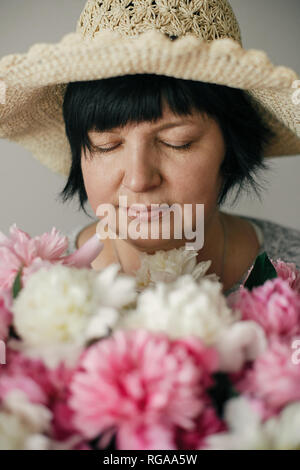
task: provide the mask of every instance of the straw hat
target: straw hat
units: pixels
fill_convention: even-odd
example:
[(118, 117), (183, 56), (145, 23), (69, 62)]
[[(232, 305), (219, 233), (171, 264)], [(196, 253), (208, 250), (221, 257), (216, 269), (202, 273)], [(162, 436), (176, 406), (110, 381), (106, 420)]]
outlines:
[(17, 142), (30, 151), (43, 164), (53, 171), (68, 176), (71, 160), (71, 150), (66, 136), (62, 110), (63, 97), (68, 82), (92, 80), (136, 73), (151, 73), (207, 82), (243, 89), (251, 96), (257, 109), (276, 134), (276, 138), (265, 150), (265, 157), (300, 154), (300, 106), (294, 98), (299, 77), (291, 68), (273, 65), (263, 50), (243, 49), (239, 25), (230, 5), (227, 0), (132, 0), (88, 0), (78, 20), (76, 31), (67, 34), (56, 44), (35, 44), (24, 54), (9, 54), (0, 60), (0, 79), (6, 88), (6, 100), (0, 107), (0, 137)]

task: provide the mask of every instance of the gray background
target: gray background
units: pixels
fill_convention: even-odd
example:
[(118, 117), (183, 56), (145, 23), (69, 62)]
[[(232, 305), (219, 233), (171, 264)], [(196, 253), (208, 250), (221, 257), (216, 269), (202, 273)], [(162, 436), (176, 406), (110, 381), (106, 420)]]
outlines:
[[(0, 143), (0, 162), (1, 182), (0, 187), (1, 209), (1, 231), (8, 234), (9, 228), (13, 223), (33, 236), (49, 231), (53, 226), (65, 233), (69, 232), (75, 225), (92, 223), (84, 213), (78, 210), (77, 199), (70, 203), (63, 204), (57, 198), (65, 183), (65, 179), (42, 166), (31, 154), (19, 145), (2, 139)], [(273, 63), (290, 67), (300, 74), (300, 35), (299, 31), (300, 5), (299, 0), (230, 0), (241, 27), (243, 44), (246, 49), (264, 49)], [(0, 7), (0, 57), (7, 54), (26, 52), (31, 45), (37, 42), (58, 42), (64, 34), (75, 30), (76, 22), (86, 0), (1, 0)], [(287, 226), (300, 229), (300, 190), (299, 186), (300, 156), (267, 159), (271, 164), (271, 168), (264, 176), (267, 188), (262, 195), (262, 204), (255, 198), (255, 194), (243, 198), (233, 208), (228, 203), (222, 209), (233, 213), (268, 219)], [(88, 212), (93, 215), (89, 205)]]

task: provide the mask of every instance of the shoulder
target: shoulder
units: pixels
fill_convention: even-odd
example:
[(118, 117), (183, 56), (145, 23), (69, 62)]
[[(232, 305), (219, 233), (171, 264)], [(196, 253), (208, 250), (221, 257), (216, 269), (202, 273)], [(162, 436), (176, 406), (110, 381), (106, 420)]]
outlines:
[(77, 226), (70, 231), (66, 234), (68, 238), (69, 243), (67, 251), (67, 255), (72, 253), (82, 246), (93, 234), (95, 232), (96, 228), (97, 221), (96, 221), (89, 224), (82, 224)]
[(269, 256), (275, 260), (280, 258), (284, 261), (289, 262), (294, 262), (299, 270), (300, 268), (300, 230), (290, 227), (284, 225), (270, 220), (243, 216), (253, 222), (260, 228), (263, 234), (263, 251), (266, 251)]
[(83, 227), (82, 230), (80, 230), (75, 240), (75, 245), (76, 249), (81, 247), (84, 243), (96, 233), (96, 226), (97, 222), (94, 222), (90, 224)]

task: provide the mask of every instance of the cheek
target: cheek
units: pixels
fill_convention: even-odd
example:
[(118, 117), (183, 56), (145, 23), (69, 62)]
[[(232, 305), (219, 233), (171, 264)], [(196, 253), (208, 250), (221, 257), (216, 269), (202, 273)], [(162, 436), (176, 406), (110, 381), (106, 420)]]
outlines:
[(112, 197), (113, 193), (112, 186), (112, 178), (110, 178), (108, 173), (99, 165), (94, 164), (94, 162), (85, 162), (81, 162), (82, 173), (84, 184), (89, 202), (92, 208), (96, 212), (97, 207), (101, 203), (108, 203), (112, 202)]
[(219, 192), (220, 183), (219, 170), (220, 162), (212, 158), (201, 158), (198, 154), (196, 157), (187, 163), (180, 175), (178, 173), (178, 178), (175, 182), (177, 189), (177, 193), (181, 193), (181, 199), (186, 203), (202, 203), (206, 205), (212, 206), (215, 202)]
[(213, 207), (217, 200), (221, 186), (222, 179), (220, 173), (220, 169), (226, 152), (224, 141), (221, 133), (215, 125), (205, 138), (200, 142), (200, 146), (191, 157), (187, 163), (185, 171), (189, 196), (195, 202), (204, 203), (211, 207)]
[(215, 166), (210, 163), (202, 164), (198, 163), (191, 168), (188, 174), (186, 174), (185, 192), (183, 200), (187, 204), (193, 204), (193, 217), (194, 231), (196, 226), (196, 204), (204, 204), (204, 214), (205, 226), (209, 224), (216, 210), (220, 187), (219, 166), (216, 162)]

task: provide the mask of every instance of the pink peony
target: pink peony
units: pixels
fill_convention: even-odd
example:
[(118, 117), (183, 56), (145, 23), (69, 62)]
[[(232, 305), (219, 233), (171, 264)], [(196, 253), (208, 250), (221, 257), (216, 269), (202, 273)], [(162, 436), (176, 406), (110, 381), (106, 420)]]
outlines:
[(270, 340), (268, 349), (253, 363), (253, 367), (247, 371), (243, 378), (235, 383), (237, 390), (248, 395), (256, 400), (262, 401), (267, 409), (269, 408), (274, 413), (278, 413), (282, 408), (291, 402), (300, 400), (300, 368), (299, 364), (294, 364), (292, 360), (293, 351), (290, 341), (284, 341), (274, 337)]
[(31, 402), (44, 404), (51, 411), (53, 416), (51, 424), (51, 438), (58, 442), (64, 442), (74, 438), (74, 449), (89, 450), (90, 446), (85, 441), (74, 427), (72, 423), (73, 410), (67, 405), (67, 400), (70, 393), (68, 388), (75, 370), (67, 369), (62, 362), (56, 369), (47, 369), (41, 360), (27, 358), (19, 352), (8, 348), (7, 355), (7, 363), (0, 366), (0, 403), (12, 389), (19, 389), (25, 392)]
[(28, 278), (34, 272), (42, 267), (51, 267), (51, 265), (59, 263), (80, 268), (84, 267), (91, 268), (90, 264), (97, 256), (103, 248), (104, 244), (99, 239), (97, 234), (92, 237), (81, 247), (73, 253), (67, 256), (62, 256), (68, 246), (68, 240), (66, 236), (61, 236), (54, 226), (50, 233), (45, 233), (32, 239), (29, 234), (18, 228), (14, 223), (10, 228), (10, 237), (7, 237), (0, 231), (0, 289), (11, 289), (20, 268), (23, 268), (21, 279), (22, 288), (25, 285)]
[(69, 266), (73, 266), (79, 268), (91, 268), (91, 264), (101, 251), (104, 247), (104, 243), (100, 239), (97, 233), (92, 237), (73, 253), (69, 255), (64, 257), (63, 263)]
[(60, 363), (58, 367), (54, 369), (49, 369), (48, 374), (48, 378), (51, 385), (51, 392), (48, 397), (49, 407), (53, 413), (52, 432), (53, 438), (57, 440), (64, 440), (75, 434), (75, 430), (72, 419), (73, 419), (73, 411), (68, 404), (68, 398), (70, 394), (69, 386), (72, 380), (72, 378), (77, 368), (71, 369), (67, 368), (64, 363)]
[(267, 336), (283, 336), (290, 337), (300, 332), (300, 295), (289, 286), (288, 282), (279, 277), (266, 281), (263, 285), (253, 288), (251, 291), (241, 286), (239, 290), (234, 292), (227, 297), (228, 304), (231, 308), (240, 310), (242, 315), (242, 320), (252, 320), (259, 324), (264, 330)]
[[(297, 292), (300, 293), (300, 271), (296, 268), (296, 264), (282, 261), (280, 258), (275, 261), (273, 259), (269, 258), (275, 269), (278, 277), (282, 279), (287, 281), (290, 287)], [(241, 286), (245, 285), (254, 266), (254, 263), (249, 269), (246, 277), (243, 284)]]
[(181, 428), (177, 428), (175, 435), (176, 449), (183, 450), (191, 450), (200, 449), (206, 445), (206, 439), (209, 435), (227, 431), (227, 425), (223, 421), (219, 419), (213, 406), (207, 404), (202, 414), (198, 416), (198, 417), (195, 423), (195, 430), (185, 430)]
[(31, 238), (29, 234), (18, 228), (14, 223), (10, 228), (10, 237), (7, 237), (0, 231), (0, 288), (11, 288), (17, 274), (21, 267), (28, 267), (33, 263), (36, 258), (47, 259), (48, 261), (57, 262), (62, 254), (67, 248), (68, 244), (67, 237), (60, 237), (54, 226), (51, 233), (46, 233), (39, 237)]
[(158, 421), (154, 421), (150, 424), (145, 422), (134, 420), (124, 422), (122, 426), (119, 426), (117, 435), (116, 444), (117, 449), (126, 450), (162, 450), (160, 449), (176, 450), (176, 446), (174, 442), (174, 435), (172, 427), (167, 423), (163, 423), (162, 420)]
[(63, 440), (67, 438), (74, 432), (74, 428), (72, 424), (73, 412), (67, 404), (63, 401), (55, 401), (52, 406), (51, 410), (54, 416), (53, 423), (53, 434), (56, 440)]
[(217, 352), (211, 348), (204, 347), (200, 339), (187, 338), (183, 341), (172, 341), (163, 333), (154, 334), (144, 330), (132, 330), (126, 331), (118, 330), (110, 337), (97, 342), (90, 347), (83, 356), (77, 373), (75, 373), (70, 387), (71, 393), (69, 404), (74, 411), (74, 424), (86, 438), (93, 438), (114, 428), (117, 432), (117, 446), (121, 449), (147, 449), (176, 448), (173, 440), (175, 426), (191, 431), (196, 426), (194, 421), (204, 410), (205, 385), (209, 382), (207, 376), (215, 370), (217, 365)]
[(0, 401), (5, 397), (8, 392), (15, 388), (20, 389), (26, 393), (30, 401), (34, 403), (40, 403), (46, 405), (51, 391), (51, 384), (49, 381), (47, 368), (45, 366), (40, 360), (35, 360), (24, 357), (21, 353), (13, 350), (8, 347), (6, 353), (6, 364), (0, 365)]
[(22, 390), (27, 394), (28, 398), (31, 402), (44, 404), (51, 407), (54, 403), (65, 400), (67, 387), (71, 381), (72, 375), (75, 370), (69, 370), (62, 363), (55, 369), (48, 369), (42, 361), (38, 359), (26, 357), (22, 352), (11, 349), (8, 343), (6, 364), (0, 366), (0, 400), (2, 400), (8, 392), (14, 388), (18, 388)]
[(10, 295), (8, 291), (0, 291), (0, 340), (1, 340), (5, 341), (7, 339), (9, 332), (9, 328), (12, 322), (13, 317), (12, 313), (9, 309), (9, 306), (11, 303)]
[(220, 360), (219, 355), (216, 349), (212, 347), (210, 348), (206, 347), (204, 343), (196, 336), (191, 336), (187, 337), (184, 337), (173, 340), (173, 348), (178, 347), (184, 347), (186, 351), (197, 363), (201, 367), (202, 371), (202, 383), (205, 389), (206, 389), (214, 385), (214, 381), (211, 374), (220, 369), (219, 368)]
[(300, 272), (296, 267), (295, 263), (289, 263), (285, 262), (280, 259), (276, 259), (278, 260), (276, 261), (271, 260), (276, 270), (278, 276), (283, 279), (286, 280), (291, 288), (300, 294)]

